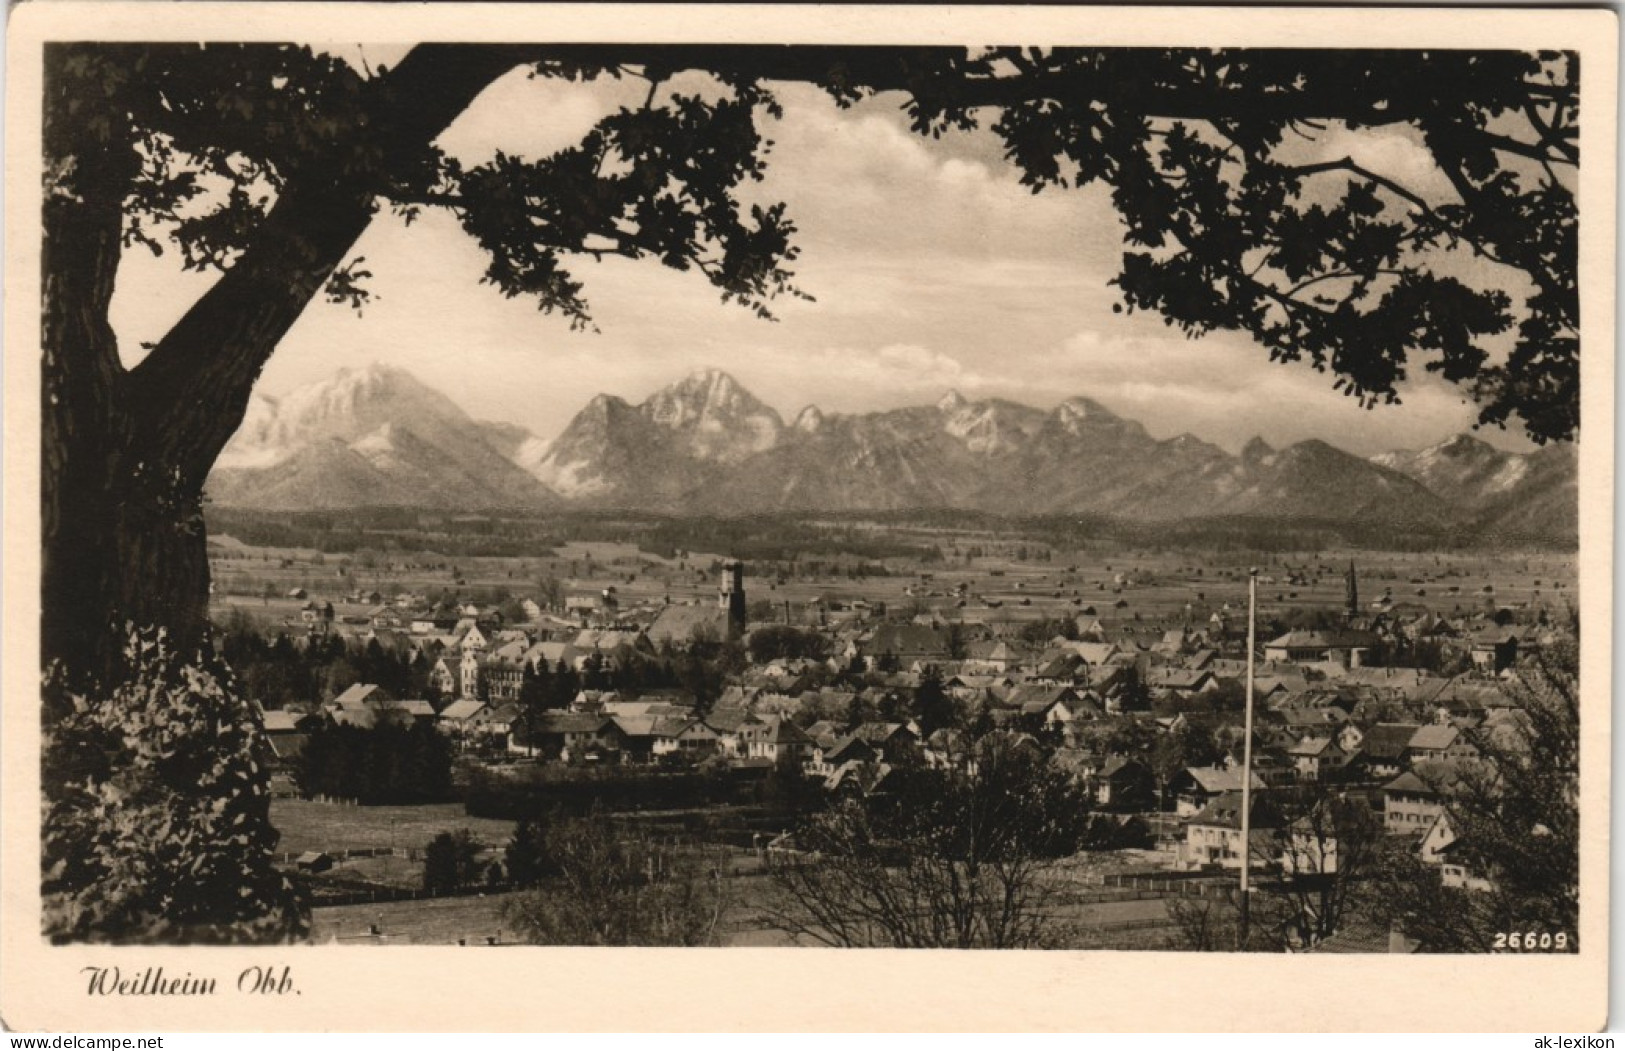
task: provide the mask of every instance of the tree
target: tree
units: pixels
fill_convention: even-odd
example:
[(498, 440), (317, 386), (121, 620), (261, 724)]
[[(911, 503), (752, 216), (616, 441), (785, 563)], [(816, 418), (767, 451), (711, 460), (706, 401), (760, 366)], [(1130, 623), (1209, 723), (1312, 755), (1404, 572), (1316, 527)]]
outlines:
[(1254, 863), (1282, 861), (1282, 878), (1269, 894), (1254, 896), (1265, 908), (1254, 910), (1254, 922), (1263, 930), (1275, 931), (1283, 949), (1296, 950), (1312, 946), (1340, 931), (1375, 869), (1384, 836), (1381, 819), (1364, 794), (1346, 793), (1320, 781), (1270, 793), (1281, 818), (1274, 858), (1259, 858), (1254, 850)]
[(558, 866), (551, 853), (552, 830), (560, 819), (556, 813), (544, 818), (532, 818), (519, 821), (505, 850), (504, 862), (511, 881), (517, 887), (532, 887), (546, 877), (556, 875)]
[(544, 658), (536, 661), (524, 663), (521, 672), (522, 677), (518, 700), (529, 716), (547, 708), (551, 689), (550, 683), (551, 673)]
[(1454, 835), (1450, 860), (1489, 882), (1490, 890), (1443, 887), (1438, 870), (1421, 862), (1413, 851), (1398, 851), (1387, 858), (1376, 909), (1420, 941), (1427, 952), (1491, 951), (1498, 933), (1535, 931), (1567, 934), (1566, 949), (1578, 952), (1579, 886), (1579, 678), (1577, 617), (1570, 617), (1568, 637), (1519, 664), (1508, 691), (1521, 706), (1508, 722), (1483, 726), (1468, 735), (1481, 758), (1457, 767), (1457, 777), (1445, 797), (1445, 816)]
[(1168, 786), (1179, 773), (1188, 767), (1210, 766), (1226, 754), (1211, 729), (1201, 722), (1187, 719), (1183, 724), (1161, 735), (1151, 749), (1150, 765), (1158, 785), (1159, 806), (1167, 807), (1166, 795)]
[(125, 658), (133, 674), (102, 703), (90, 703), (55, 677), (45, 683), (45, 701), (58, 711), (45, 728), (41, 769), (47, 803), (41, 848), (44, 935), (59, 942), (168, 943), (243, 943), (296, 940), (308, 933), (308, 902), (273, 865), (277, 834), (268, 821), (270, 792), (260, 772), (272, 759), (255, 714), (232, 687), (229, 670), (218, 663), (186, 664), (161, 636), (133, 634)]
[(795, 851), (775, 859), (772, 876), (778, 899), (767, 911), (768, 922), (799, 939), (842, 947), (944, 948), (1033, 948), (1064, 944), (1068, 929), (1054, 914), (1060, 883), (1052, 874), (1056, 860), (1077, 852), (1088, 830), (1088, 796), (1071, 779), (1053, 770), (1034, 751), (995, 745), (979, 748), (973, 773), (910, 768), (889, 774), (886, 792), (844, 801), (806, 821), (795, 833)]
[(535, 944), (617, 946), (697, 946), (718, 944), (719, 924), (729, 901), (724, 876), (727, 860), (725, 852), (690, 843), (660, 842), (643, 830), (619, 827), (599, 813), (585, 818), (549, 823), (547, 855), (556, 874), (543, 879), (533, 891), (513, 897), (505, 908), (505, 916), (520, 934)]
[(946, 692), (940, 670), (934, 665), (928, 665), (924, 670), (914, 695), (914, 711), (919, 723), (921, 737), (927, 737), (936, 730), (953, 725), (957, 714), (952, 700)]
[(829, 640), (817, 631), (800, 629), (786, 625), (769, 625), (755, 629), (749, 637), (749, 652), (752, 660), (759, 664), (780, 658), (797, 659), (801, 658), (820, 659), (827, 655), (829, 648)]
[(538, 595), (537, 600), (544, 610), (555, 613), (562, 610), (565, 596), (564, 584), (556, 577), (551, 575), (545, 575), (538, 580)]
[(482, 848), (469, 830), (465, 828), (440, 833), (426, 846), (424, 854), (423, 887), (428, 892), (449, 893), (477, 882), (480, 872), (478, 858)]

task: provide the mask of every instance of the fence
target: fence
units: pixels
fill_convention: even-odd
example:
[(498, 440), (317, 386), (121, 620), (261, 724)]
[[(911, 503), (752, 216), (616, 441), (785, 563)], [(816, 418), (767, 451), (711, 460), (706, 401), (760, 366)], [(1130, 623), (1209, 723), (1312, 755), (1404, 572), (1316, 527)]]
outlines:
[(1193, 873), (1189, 874), (1146, 875), (1142, 874), (1111, 874), (1104, 878), (1104, 886), (1133, 889), (1149, 892), (1148, 896), (1211, 897), (1221, 896), (1227, 892), (1230, 885), (1229, 880), (1219, 884), (1209, 875)]
[[(370, 848), (350, 848), (315, 852), (325, 854), (336, 862), (377, 857), (403, 857), (413, 861), (420, 860), (422, 856), (422, 848), (391, 847), (374, 847)], [(280, 852), (272, 856), (275, 864), (283, 865), (294, 864), (304, 853)]]
[(400, 887), (378, 887), (365, 890), (358, 889), (338, 894), (321, 896), (311, 903), (316, 908), (442, 898), (471, 897), (501, 893), (514, 889), (511, 884), (504, 882), (463, 887), (447, 890), (429, 890)]

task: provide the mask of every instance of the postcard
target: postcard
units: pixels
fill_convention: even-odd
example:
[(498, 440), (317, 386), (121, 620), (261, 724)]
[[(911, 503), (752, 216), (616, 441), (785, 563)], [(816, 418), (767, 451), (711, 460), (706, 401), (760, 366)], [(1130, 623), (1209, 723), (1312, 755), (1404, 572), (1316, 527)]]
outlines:
[(0, 1018), (18, 1030), (1595, 1030), (1606, 1024), (1613, 456), (1616, 16), (1603, 10), (1261, 8), (99, 3), (19, 6), (9, 36)]

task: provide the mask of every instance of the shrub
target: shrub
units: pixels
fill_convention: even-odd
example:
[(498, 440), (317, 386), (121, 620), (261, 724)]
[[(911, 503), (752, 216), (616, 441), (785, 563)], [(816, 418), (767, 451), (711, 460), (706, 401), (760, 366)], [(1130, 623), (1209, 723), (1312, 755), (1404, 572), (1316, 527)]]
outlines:
[(42, 750), (43, 787), (42, 884), (44, 933), (55, 942), (234, 944), (290, 941), (308, 933), (308, 906), (296, 887), (272, 865), (278, 834), (269, 822), (269, 748), (254, 710), (236, 694), (229, 670), (211, 655), (187, 662), (170, 648), (162, 631), (132, 631), (126, 646), (127, 678), (102, 697), (69, 691), (57, 669), (47, 673), (44, 691), (47, 715)]

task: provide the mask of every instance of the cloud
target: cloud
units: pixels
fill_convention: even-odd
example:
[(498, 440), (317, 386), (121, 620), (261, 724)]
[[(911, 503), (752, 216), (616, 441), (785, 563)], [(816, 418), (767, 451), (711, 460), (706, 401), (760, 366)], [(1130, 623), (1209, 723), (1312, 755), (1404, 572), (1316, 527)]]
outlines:
[[(1185, 341), (1152, 316), (1111, 314), (1122, 237), (1115, 211), (1099, 188), (1033, 194), (1022, 188), (985, 130), (927, 142), (907, 129), (892, 97), (872, 98), (845, 112), (811, 87), (783, 88), (784, 120), (763, 125), (774, 144), (766, 181), (743, 188), (753, 199), (786, 201), (799, 227), (798, 281), (818, 302), (782, 301), (773, 325), (720, 300), (702, 276), (643, 261), (571, 261), (602, 331), (574, 333), (564, 321), (479, 283), (486, 258), (450, 215), (427, 214), (410, 228), (381, 215), (358, 243), (378, 298), (360, 319), (344, 308), (314, 301), (276, 350), (261, 385), (270, 394), (327, 376), (340, 365), (390, 360), (445, 391), (476, 416), (512, 421), (551, 437), (597, 392), (638, 400), (700, 365), (721, 366), (787, 416), (809, 402), (831, 411), (856, 412), (933, 401), (953, 387), (970, 397), (1006, 397), (1047, 408), (1072, 395), (1090, 395), (1166, 437), (1186, 430), (1233, 448), (1256, 432), (1277, 443), (1318, 435), (1358, 451), (1431, 443), (1471, 422), (1457, 392), (1429, 380), (1413, 385), (1404, 407), (1364, 412), (1306, 366), (1270, 364), (1263, 349), (1232, 333)], [(626, 84), (574, 85), (513, 75), (494, 84), (447, 132), (442, 144), (470, 162), (497, 148), (534, 157), (572, 143), (603, 114), (628, 101)], [(133, 251), (121, 266), (113, 322), (124, 346), (159, 338), (209, 283), (178, 271), (172, 254), (159, 261)], [(1414, 163), (1416, 144), (1367, 135), (1357, 143), (1328, 139), (1322, 148), (1379, 151), (1362, 158), (1392, 166)]]

